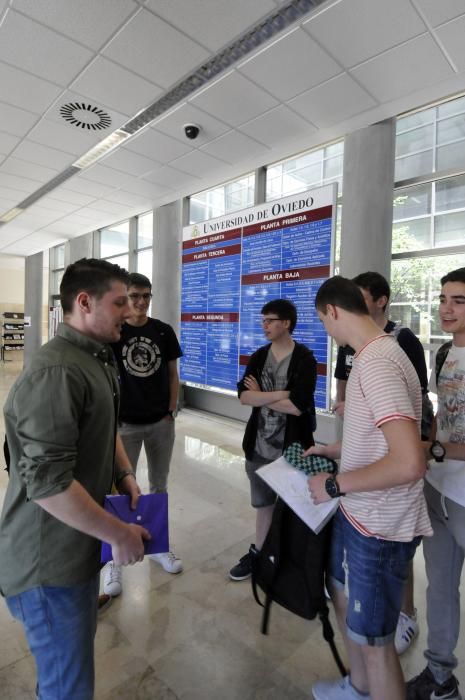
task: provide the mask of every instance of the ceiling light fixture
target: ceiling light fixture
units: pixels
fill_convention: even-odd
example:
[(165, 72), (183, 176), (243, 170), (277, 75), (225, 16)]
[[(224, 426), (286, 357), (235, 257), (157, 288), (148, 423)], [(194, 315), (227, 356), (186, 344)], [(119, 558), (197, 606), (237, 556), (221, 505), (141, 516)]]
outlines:
[(10, 210), (4, 213), (0, 218), (0, 224), (5, 224), (11, 221), (12, 220), (24, 211), (21, 207), (15, 207)]

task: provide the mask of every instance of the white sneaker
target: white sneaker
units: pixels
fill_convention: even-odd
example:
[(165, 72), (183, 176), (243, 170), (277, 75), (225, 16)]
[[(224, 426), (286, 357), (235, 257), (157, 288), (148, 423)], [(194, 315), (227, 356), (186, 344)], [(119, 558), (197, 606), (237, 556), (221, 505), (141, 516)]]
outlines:
[(172, 551), (161, 553), (148, 555), (150, 559), (160, 564), (166, 572), (173, 574), (177, 574), (183, 571), (183, 566), (182, 560), (176, 557)]
[(351, 685), (349, 676), (346, 676), (337, 680), (327, 681), (317, 681), (312, 687), (312, 693), (315, 700), (370, 700), (370, 695), (359, 692)]
[(419, 626), (416, 617), (416, 609), (413, 617), (401, 612), (400, 613), (396, 629), (395, 638), (394, 642), (396, 650), (399, 655), (403, 654), (411, 645), (419, 633)]
[(116, 565), (112, 560), (108, 565), (105, 572), (103, 589), (105, 594), (107, 594), (113, 597), (119, 596), (122, 592), (122, 568), (120, 565)]

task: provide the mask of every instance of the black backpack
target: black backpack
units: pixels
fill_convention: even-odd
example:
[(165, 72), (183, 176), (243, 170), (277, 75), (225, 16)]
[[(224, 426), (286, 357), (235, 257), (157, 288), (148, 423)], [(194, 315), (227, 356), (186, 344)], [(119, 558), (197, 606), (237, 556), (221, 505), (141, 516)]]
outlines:
[[(267, 635), (271, 603), (274, 601), (288, 610), (310, 621), (318, 615), (323, 626), (323, 636), (329, 645), (342, 676), (347, 674), (334, 642), (334, 632), (329, 619), (329, 610), (325, 595), (324, 582), (331, 535), (332, 523), (330, 522), (316, 535), (282, 500), (278, 499), (275, 506), (270, 529), (260, 552), (251, 547), (252, 569), (252, 587), (255, 600), (264, 608), (261, 627), (262, 633)], [(258, 587), (265, 593), (265, 603), (260, 602)]]
[(448, 341), (441, 346), (438, 350), (436, 356), (435, 364), (436, 386), (437, 387), (439, 379), (439, 375), (443, 365), (447, 357), (449, 351), (452, 345), (452, 341)]

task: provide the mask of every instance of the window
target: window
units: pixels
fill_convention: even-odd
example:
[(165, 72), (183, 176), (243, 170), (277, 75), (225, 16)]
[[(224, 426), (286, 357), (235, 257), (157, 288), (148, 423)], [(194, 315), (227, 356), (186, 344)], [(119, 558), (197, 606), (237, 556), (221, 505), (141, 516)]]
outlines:
[(189, 220), (191, 224), (218, 217), (233, 211), (253, 206), (254, 202), (255, 184), (255, 176), (253, 172), (239, 179), (225, 184), (213, 189), (204, 191), (191, 196), (189, 200)]
[(110, 260), (110, 258), (123, 253), (128, 253), (129, 249), (129, 220), (100, 230), (100, 258), (108, 259), (112, 262), (117, 262), (114, 260)]
[(137, 238), (136, 261), (136, 271), (148, 277), (152, 282), (153, 240), (153, 212), (148, 213), (137, 217)]
[(51, 248), (50, 253), (50, 294), (52, 298), (52, 304), (53, 302), (53, 296), (59, 295), (59, 289), (64, 272), (65, 262), (65, 245), (63, 244)]
[(339, 182), (339, 194), (342, 188), (343, 158), (344, 145), (342, 141), (324, 147), (272, 165), (267, 168), (266, 181), (266, 201), (268, 201), (297, 193), (308, 189), (332, 182)]
[[(416, 178), (410, 187), (395, 187), (393, 206), (393, 231), (391, 281), (392, 292), (390, 317), (411, 328), (423, 344), (427, 358), (427, 365), (431, 367), (435, 350), (445, 337), (440, 327), (437, 311), (441, 277), (452, 270), (465, 265), (465, 96), (398, 118), (397, 123), (396, 154), (396, 178), (398, 182), (410, 178)], [(450, 169), (458, 171), (450, 174)]]

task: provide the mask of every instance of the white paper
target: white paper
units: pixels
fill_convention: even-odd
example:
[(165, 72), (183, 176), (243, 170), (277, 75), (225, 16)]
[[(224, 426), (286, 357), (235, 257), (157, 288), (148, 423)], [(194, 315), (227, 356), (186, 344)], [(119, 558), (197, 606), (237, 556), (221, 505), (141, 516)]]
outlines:
[(279, 459), (258, 469), (256, 473), (283, 499), (286, 503), (315, 533), (319, 532), (337, 510), (339, 499), (334, 499), (317, 505), (313, 503), (311, 496), (308, 490), (308, 476), (302, 472), (290, 465), (284, 457), (280, 457)]

